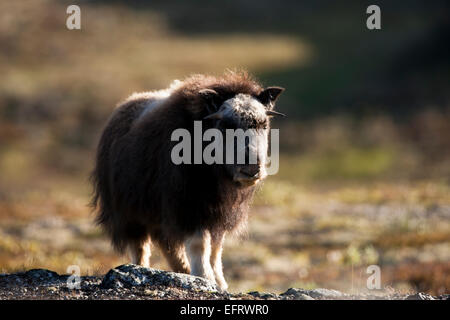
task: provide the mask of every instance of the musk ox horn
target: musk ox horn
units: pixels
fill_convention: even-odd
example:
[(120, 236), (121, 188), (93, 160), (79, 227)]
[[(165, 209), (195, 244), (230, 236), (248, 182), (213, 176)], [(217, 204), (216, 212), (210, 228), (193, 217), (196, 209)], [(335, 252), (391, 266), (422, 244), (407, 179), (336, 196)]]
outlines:
[(208, 119), (212, 119), (219, 120), (223, 118), (224, 116), (223, 110), (220, 110), (207, 116), (202, 119), (206, 119), (204, 120)]
[(270, 110), (267, 110), (266, 113), (266, 115), (271, 116), (281, 116), (285, 117), (286, 115), (282, 113)]

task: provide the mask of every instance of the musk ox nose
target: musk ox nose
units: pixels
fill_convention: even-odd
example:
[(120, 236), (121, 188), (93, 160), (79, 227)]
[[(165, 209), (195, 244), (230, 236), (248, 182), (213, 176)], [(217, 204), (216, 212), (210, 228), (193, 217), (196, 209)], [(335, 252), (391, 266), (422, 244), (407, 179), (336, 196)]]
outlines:
[(249, 178), (257, 178), (259, 173), (260, 169), (259, 165), (255, 164), (254, 165), (250, 165), (243, 167), (240, 169), (240, 173), (241, 173)]

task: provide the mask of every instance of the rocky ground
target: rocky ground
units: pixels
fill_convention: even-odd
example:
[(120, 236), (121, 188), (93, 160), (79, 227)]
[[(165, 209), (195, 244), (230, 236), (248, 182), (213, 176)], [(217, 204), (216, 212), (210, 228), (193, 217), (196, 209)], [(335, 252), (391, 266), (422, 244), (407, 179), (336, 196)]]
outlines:
[(78, 300), (97, 299), (134, 299), (138, 300), (145, 299), (190, 299), (261, 300), (327, 300), (332, 299), (347, 300), (352, 299), (427, 300), (450, 300), (450, 295), (433, 296), (423, 293), (418, 293), (410, 295), (395, 294), (387, 295), (373, 294), (351, 295), (339, 291), (327, 289), (318, 289), (308, 290), (292, 288), (281, 294), (277, 294), (261, 292), (253, 292), (233, 294), (226, 292), (222, 292), (212, 283), (202, 278), (170, 272), (128, 264), (111, 269), (104, 277), (96, 276), (85, 276), (78, 278), (67, 275), (60, 275), (53, 271), (42, 269), (33, 269), (25, 272), (10, 274), (0, 274), (0, 299), (74, 299)]
[[(354, 294), (367, 293), (366, 282), (368, 275), (366, 270), (369, 265), (379, 265), (381, 270), (381, 285), (385, 294), (425, 292), (437, 296), (450, 292), (450, 201), (448, 190), (432, 184), (401, 187), (383, 184), (362, 190), (362, 187), (338, 189), (329, 192), (309, 191), (278, 181), (268, 181), (260, 192), (252, 209), (247, 236), (240, 238), (228, 237), (225, 244), (223, 260), (225, 273), (231, 292), (263, 291), (280, 293), (291, 287), (308, 289), (331, 288)], [(109, 239), (93, 222), (94, 217), (86, 211), (86, 198), (75, 198), (65, 192), (36, 198), (30, 196), (14, 201), (0, 202), (0, 273), (12, 273), (39, 268), (46, 268), (62, 274), (70, 274), (69, 266), (78, 265), (82, 275), (103, 277), (112, 267), (130, 262), (127, 255), (120, 256), (112, 250)], [(152, 251), (151, 266), (156, 269), (170, 270), (156, 245)], [(430, 204), (416, 203), (415, 198), (430, 199)]]

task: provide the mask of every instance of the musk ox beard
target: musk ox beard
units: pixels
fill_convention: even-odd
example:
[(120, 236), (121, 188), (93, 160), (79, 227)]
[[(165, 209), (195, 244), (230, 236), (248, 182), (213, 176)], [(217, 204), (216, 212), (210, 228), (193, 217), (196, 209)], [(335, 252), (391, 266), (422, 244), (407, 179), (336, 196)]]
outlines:
[[(258, 182), (265, 178), (266, 157), (258, 157), (257, 164), (174, 164), (171, 160), (171, 151), (176, 143), (170, 138), (173, 131), (182, 127), (192, 133), (194, 121), (202, 121), (203, 131), (209, 128), (226, 129), (255, 129), (258, 133), (259, 144), (267, 151), (270, 117), (279, 113), (273, 110), (275, 102), (284, 89), (277, 87), (264, 88), (244, 72), (229, 72), (220, 77), (197, 75), (173, 83), (170, 88), (164, 90), (134, 94), (116, 108), (103, 131), (98, 145), (95, 168), (92, 175), (94, 194), (92, 203), (98, 212), (97, 221), (109, 235), (116, 250), (122, 253), (129, 249), (133, 263), (149, 267), (150, 263), (150, 246), (152, 242), (158, 245), (173, 271), (193, 274), (214, 281), (222, 290), (227, 288), (222, 269), (221, 254), (225, 234), (240, 230), (246, 224), (249, 205)], [(247, 146), (246, 155), (256, 151)]]

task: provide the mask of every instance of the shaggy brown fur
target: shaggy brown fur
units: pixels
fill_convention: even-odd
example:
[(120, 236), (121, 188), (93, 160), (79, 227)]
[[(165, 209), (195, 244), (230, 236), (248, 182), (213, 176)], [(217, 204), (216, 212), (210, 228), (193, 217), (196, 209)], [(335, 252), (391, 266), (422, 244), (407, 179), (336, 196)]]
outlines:
[[(171, 160), (171, 150), (176, 142), (171, 142), (171, 134), (175, 129), (184, 128), (193, 133), (193, 120), (201, 120), (211, 112), (199, 91), (203, 89), (212, 89), (216, 91), (221, 100), (218, 105), (239, 93), (243, 93), (262, 99), (263, 88), (247, 74), (230, 72), (220, 77), (197, 75), (189, 77), (175, 87), (168, 98), (158, 107), (147, 113), (140, 115), (151, 100), (151, 94), (135, 96), (118, 107), (111, 116), (99, 142), (95, 169), (92, 175), (92, 179), (95, 190), (92, 203), (98, 210), (97, 221), (108, 233), (115, 248), (121, 252), (129, 246), (139, 248), (149, 237), (165, 250), (179, 250), (174, 254), (185, 255), (180, 249), (180, 244), (196, 233), (208, 230), (213, 239), (222, 239), (224, 232), (232, 231), (247, 220), (248, 204), (254, 192), (254, 186), (240, 188), (227, 177), (221, 165), (174, 165)], [(185, 266), (176, 267), (174, 262), (173, 267), (186, 272), (189, 268)], [(208, 129), (208, 121), (204, 121), (203, 131)]]

